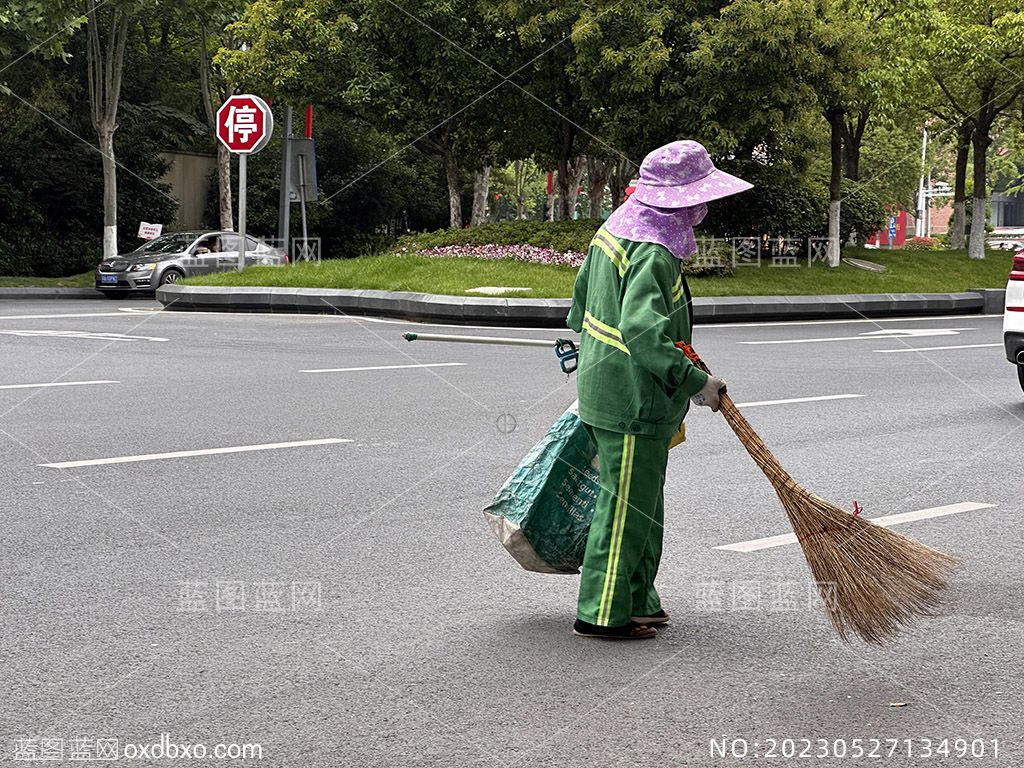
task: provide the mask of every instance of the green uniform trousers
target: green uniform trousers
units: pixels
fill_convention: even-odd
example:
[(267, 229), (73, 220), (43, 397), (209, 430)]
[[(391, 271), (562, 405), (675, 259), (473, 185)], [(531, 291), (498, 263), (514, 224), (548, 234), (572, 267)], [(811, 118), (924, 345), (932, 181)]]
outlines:
[(585, 425), (596, 445), (600, 462), (600, 491), (588, 536), (582, 568), (577, 617), (582, 621), (601, 626), (619, 626), (629, 623), (632, 616), (649, 616), (661, 610), (660, 599), (654, 585), (662, 550), (664, 509), (663, 495), (669, 440), (614, 432)]

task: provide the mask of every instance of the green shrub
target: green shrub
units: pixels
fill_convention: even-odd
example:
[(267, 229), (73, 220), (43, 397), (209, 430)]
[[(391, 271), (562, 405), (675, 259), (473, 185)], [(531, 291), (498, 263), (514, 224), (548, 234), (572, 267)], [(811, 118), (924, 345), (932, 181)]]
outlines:
[(709, 238), (700, 240), (698, 244), (698, 253), (691, 259), (683, 262), (682, 272), (689, 278), (698, 277), (731, 277), (735, 275), (734, 251), (730, 241)]
[[(869, 185), (844, 180), (842, 192), (843, 196), (840, 215), (840, 242), (846, 243), (853, 234), (858, 245), (862, 245), (870, 235), (881, 230), (888, 217), (885, 205)], [(828, 199), (827, 184), (824, 188), (824, 195)], [(827, 231), (827, 215), (825, 226)]]

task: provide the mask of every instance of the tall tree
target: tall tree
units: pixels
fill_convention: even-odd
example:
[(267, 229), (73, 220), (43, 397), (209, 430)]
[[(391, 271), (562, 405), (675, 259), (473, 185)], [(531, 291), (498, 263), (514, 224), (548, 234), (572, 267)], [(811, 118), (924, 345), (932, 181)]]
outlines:
[(860, 178), (861, 144), (872, 116), (895, 108), (900, 72), (906, 71), (906, 63), (893, 45), (900, 33), (908, 30), (924, 10), (921, 0), (898, 3), (885, 0), (737, 0), (722, 10), (720, 17), (708, 25), (708, 35), (698, 51), (701, 61), (712, 65), (710, 75), (727, 69), (724, 79), (733, 81), (733, 89), (718, 94), (712, 105), (732, 102), (722, 110), (728, 116), (740, 110), (765, 116), (754, 120), (768, 121), (766, 135), (787, 135), (786, 123), (801, 121), (800, 113), (813, 106), (828, 124), (829, 190), (829, 265), (839, 266), (843, 175), (855, 180)]
[[(958, 172), (962, 167), (966, 176), (966, 136), (969, 129), (973, 165), (971, 227), (968, 254), (971, 259), (984, 259), (988, 197), (988, 154), (993, 138), (993, 127), (1001, 116), (1024, 96), (1024, 17), (1018, 0), (941, 0), (937, 4), (937, 24), (927, 52), (933, 75), (944, 97), (947, 122), (958, 129)], [(958, 176), (957, 188), (963, 187)]]
[(93, 0), (84, 0), (87, 20), (87, 58), (88, 88), (92, 123), (97, 135), (99, 149), (101, 153), (104, 184), (103, 214), (103, 258), (109, 259), (117, 255), (117, 168), (114, 152), (114, 135), (118, 127), (117, 120), (124, 66), (125, 53), (132, 20), (131, 6), (114, 2), (104, 5)]
[(508, 57), (500, 51), (501, 42), (470, 0), (427, 0), (407, 9), (386, 0), (252, 0), (241, 20), (230, 28), (238, 40), (247, 42), (247, 50), (222, 51), (217, 59), (237, 83), (262, 83), (267, 93), (287, 99), (313, 101), (352, 110), (402, 136), (409, 145), (440, 161), (448, 191), (449, 225), (456, 228), (463, 225), (461, 143), (474, 126), (500, 113), (495, 93), (503, 83), (494, 73)]
[[(236, 45), (226, 27), (240, 18), (245, 6), (245, 0), (176, 0), (173, 5), (185, 27), (194, 32), (197, 41), (196, 56), (198, 67), (200, 96), (207, 125), (212, 136), (215, 131), (216, 112), (220, 105), (234, 90), (231, 82), (214, 59), (214, 55), (220, 47), (232, 48)], [(230, 230), (234, 228), (230, 152), (219, 140), (216, 144), (217, 158), (218, 213), (220, 229)]]
[(553, 5), (542, 0), (493, 0), (488, 7), (488, 18), (500, 30), (505, 30), (514, 42), (513, 72), (511, 88), (518, 102), (516, 125), (521, 137), (532, 137), (537, 161), (555, 170), (556, 208), (549, 213), (553, 219), (572, 219), (581, 171), (579, 157), (591, 143), (598, 140), (594, 106), (581, 85), (587, 74), (579, 70), (575, 40), (590, 23), (591, 9), (574, 5)]

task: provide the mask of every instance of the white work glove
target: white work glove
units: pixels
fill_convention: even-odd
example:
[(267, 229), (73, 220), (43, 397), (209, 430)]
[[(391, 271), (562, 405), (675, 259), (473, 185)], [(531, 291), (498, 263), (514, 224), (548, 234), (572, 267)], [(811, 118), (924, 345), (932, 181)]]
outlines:
[(719, 411), (720, 397), (720, 393), (726, 389), (726, 382), (710, 374), (706, 384), (698, 393), (691, 397), (691, 401), (698, 406), (707, 406), (714, 412)]

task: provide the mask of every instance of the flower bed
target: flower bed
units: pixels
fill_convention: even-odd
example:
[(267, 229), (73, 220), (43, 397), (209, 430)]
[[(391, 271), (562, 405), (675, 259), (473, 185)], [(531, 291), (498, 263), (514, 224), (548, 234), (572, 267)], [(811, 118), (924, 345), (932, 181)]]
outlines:
[(528, 263), (563, 266), (577, 268), (582, 265), (586, 254), (574, 251), (560, 252), (551, 248), (528, 245), (453, 245), (425, 249), (417, 251), (417, 255), (434, 258), (472, 258), (490, 260), (511, 260)]

